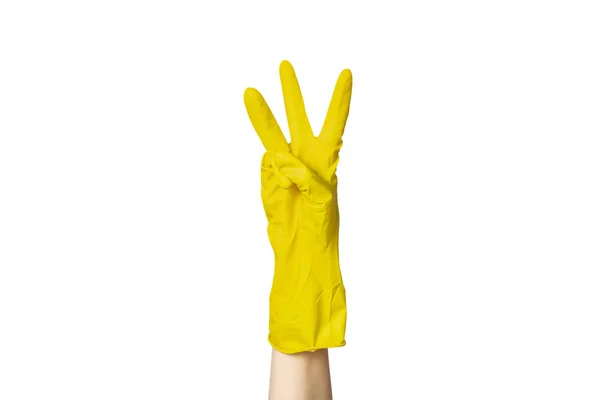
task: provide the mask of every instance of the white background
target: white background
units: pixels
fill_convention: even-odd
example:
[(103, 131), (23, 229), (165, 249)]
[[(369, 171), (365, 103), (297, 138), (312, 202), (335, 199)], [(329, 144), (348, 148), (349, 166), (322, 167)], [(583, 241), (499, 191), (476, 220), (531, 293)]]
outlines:
[(320, 129), (338, 72), (349, 67), (354, 75), (353, 99), (338, 170), (341, 219), (341, 264), (348, 295), (347, 347), (330, 351), (335, 399), (600, 399), (600, 11), (595, 1), (244, 2), (154, 1), (3, 1), (0, 6), (0, 399), (266, 399), (271, 351), (266, 338), (272, 258), (260, 196), (259, 166), (263, 148), (248, 119), (242, 99), (246, 86), (259, 88), (287, 132), (278, 74), (279, 61), (289, 59), (296, 68), (314, 130)]

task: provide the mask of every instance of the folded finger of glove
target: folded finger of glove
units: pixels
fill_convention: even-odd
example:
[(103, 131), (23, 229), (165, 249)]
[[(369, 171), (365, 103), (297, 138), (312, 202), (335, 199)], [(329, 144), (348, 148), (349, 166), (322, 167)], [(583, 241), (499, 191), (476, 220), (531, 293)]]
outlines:
[(329, 204), (332, 198), (332, 191), (331, 187), (292, 154), (288, 152), (281, 152), (269, 150), (264, 154), (262, 161), (262, 166), (263, 170), (270, 172), (278, 185), (285, 189), (289, 189), (295, 185), (305, 197), (311, 201), (317, 204), (325, 205)]

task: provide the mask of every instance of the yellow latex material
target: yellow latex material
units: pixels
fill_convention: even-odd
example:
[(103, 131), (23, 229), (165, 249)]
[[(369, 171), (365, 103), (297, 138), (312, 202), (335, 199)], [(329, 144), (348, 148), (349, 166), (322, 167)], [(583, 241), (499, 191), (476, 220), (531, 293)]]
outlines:
[(287, 60), (280, 64), (280, 74), (291, 141), (289, 145), (263, 97), (255, 88), (248, 88), (243, 95), (249, 117), (266, 150), (261, 163), (261, 195), (268, 222), (268, 236), (275, 255), (275, 268), (270, 300), (269, 341), (274, 348), (283, 353), (295, 353), (345, 345), (346, 311), (346, 295), (339, 264), (338, 249), (339, 215), (338, 209), (336, 168), (344, 130), (349, 111), (352, 87), (352, 76), (349, 70), (342, 71), (336, 84), (324, 125), (318, 137), (314, 136), (306, 114), (301, 91), (292, 65)]

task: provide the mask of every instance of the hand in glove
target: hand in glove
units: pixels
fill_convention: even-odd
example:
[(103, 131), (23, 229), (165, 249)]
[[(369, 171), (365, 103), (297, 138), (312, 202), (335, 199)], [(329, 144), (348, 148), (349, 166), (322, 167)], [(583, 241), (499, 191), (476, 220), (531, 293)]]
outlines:
[(339, 221), (336, 168), (344, 130), (349, 111), (352, 87), (352, 74), (347, 68), (339, 75), (324, 124), (319, 136), (315, 137), (308, 121), (300, 88), (292, 65), (287, 60), (280, 64), (280, 75), (291, 140), (288, 144), (269, 107), (260, 93), (255, 88), (248, 88), (243, 95), (249, 117), (266, 150), (261, 165), (261, 195), (268, 222), (268, 234), (275, 256), (275, 268), (270, 300), (269, 342), (278, 351), (289, 354), (345, 345), (346, 309), (346, 296), (339, 265), (338, 248)]

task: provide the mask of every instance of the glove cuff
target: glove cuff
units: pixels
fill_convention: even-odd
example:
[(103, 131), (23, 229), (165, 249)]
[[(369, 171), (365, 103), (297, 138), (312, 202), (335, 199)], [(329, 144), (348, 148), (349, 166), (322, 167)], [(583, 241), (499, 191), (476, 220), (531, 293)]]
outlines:
[(322, 288), (315, 302), (307, 308), (303, 310), (298, 309), (295, 299), (281, 297), (272, 291), (270, 298), (270, 318), (269, 327), (270, 331), (268, 339), (271, 345), (277, 350), (283, 353), (290, 354), (327, 348), (345, 346), (346, 310), (346, 296), (343, 282), (340, 282), (329, 288)]

